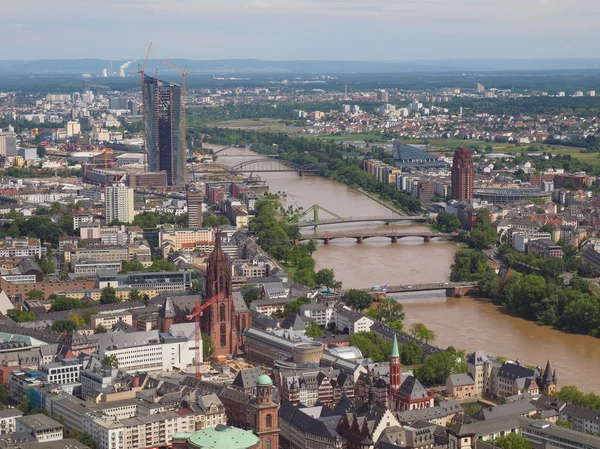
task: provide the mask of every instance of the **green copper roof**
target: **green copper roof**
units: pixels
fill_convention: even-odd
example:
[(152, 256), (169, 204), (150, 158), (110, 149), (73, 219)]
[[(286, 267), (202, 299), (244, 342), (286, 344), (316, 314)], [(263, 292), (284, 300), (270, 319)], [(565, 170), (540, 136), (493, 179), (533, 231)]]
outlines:
[(394, 337), (392, 351), (391, 356), (394, 357), (399, 357), (399, 351), (397, 339), (396, 335), (394, 332)]
[(272, 381), (270, 377), (268, 375), (264, 374), (263, 374), (259, 376), (257, 380), (257, 384), (261, 386), (267, 386), (272, 385)]
[(254, 435), (251, 431), (247, 431), (233, 427), (219, 425), (214, 428), (207, 428), (203, 430), (195, 432), (190, 436), (189, 441), (195, 448), (207, 449), (211, 448), (218, 449), (224, 448), (231, 449), (245, 449), (256, 445), (259, 441), (258, 437)]

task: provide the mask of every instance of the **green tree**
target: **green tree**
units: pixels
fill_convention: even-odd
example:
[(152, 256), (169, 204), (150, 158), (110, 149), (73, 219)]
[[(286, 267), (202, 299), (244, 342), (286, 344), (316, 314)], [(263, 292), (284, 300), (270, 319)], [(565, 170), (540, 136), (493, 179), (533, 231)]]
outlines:
[(305, 298), (299, 298), (294, 301), (289, 303), (284, 306), (284, 315), (286, 315), (290, 313), (293, 313), (298, 314), (300, 311), (300, 307), (308, 302)]
[(105, 326), (101, 325), (103, 324), (98, 324), (95, 329), (94, 332), (96, 334), (98, 334), (107, 333), (108, 331)]
[(6, 388), (4, 384), (0, 383), (0, 401), (4, 403), (8, 400), (8, 394)]
[(415, 338), (425, 342), (426, 344), (434, 341), (436, 337), (435, 332), (426, 327), (423, 323), (413, 323), (410, 328), (410, 334)]
[(416, 370), (416, 375), (419, 381), (426, 385), (440, 385), (445, 383), (450, 374), (464, 373), (467, 369), (464, 359), (464, 353), (457, 351), (451, 346), (445, 352), (438, 352), (430, 355), (426, 358), (424, 364), (420, 369)]
[(457, 231), (462, 225), (458, 218), (453, 214), (442, 211), (438, 215), (436, 219), (436, 228), (441, 232), (447, 233), (451, 233)]
[(387, 297), (379, 302), (375, 308), (369, 309), (366, 313), (367, 316), (380, 321), (388, 325), (391, 323), (403, 323), (405, 316), (402, 304), (391, 297)]
[(30, 322), (36, 320), (36, 316), (34, 312), (28, 311), (23, 311), (16, 309), (12, 309), (7, 311), (7, 316), (17, 323)]
[(479, 250), (489, 248), (498, 242), (498, 236), (491, 223), (489, 212), (487, 209), (479, 209), (477, 212), (477, 217), (470, 235), (469, 241), (469, 245), (475, 249)]
[(120, 302), (116, 294), (116, 291), (114, 287), (104, 287), (101, 294), (100, 299), (100, 304), (115, 304), (119, 302)]
[(260, 298), (260, 290), (254, 287), (250, 288), (243, 291), (243, 298), (245, 302), (248, 306), (253, 302)]
[(132, 260), (130, 261), (122, 261), (122, 267), (120, 271), (120, 273), (125, 273), (141, 271), (145, 271), (144, 265), (139, 261), (137, 260)]
[(203, 226), (209, 228), (217, 228), (223, 226), (231, 225), (231, 224), (228, 218), (223, 216), (219, 216), (214, 214), (210, 215), (203, 219)]
[(557, 426), (563, 427), (569, 429), (573, 429), (574, 427), (572, 423), (568, 421), (562, 420), (557, 420), (556, 423)]
[(355, 310), (361, 311), (367, 309), (371, 306), (373, 302), (373, 298), (368, 292), (361, 290), (354, 289), (350, 289), (345, 292), (345, 298), (346, 304)]
[(334, 270), (330, 269), (324, 268), (315, 273), (315, 284), (318, 286), (323, 286), (329, 289), (339, 289), (342, 287), (342, 283), (335, 280), (335, 275)]
[(39, 144), (37, 147), (37, 154), (38, 158), (43, 159), (46, 155), (47, 151), (46, 147), (42, 144)]
[(203, 356), (204, 360), (207, 360), (214, 355), (215, 351), (215, 347), (213, 343), (212, 339), (210, 335), (202, 332), (201, 336), (202, 340)]
[(130, 301), (142, 301), (143, 298), (139, 291), (137, 289), (133, 289), (129, 292), (128, 299)]
[(492, 444), (496, 447), (503, 449), (532, 449), (531, 443), (524, 437), (516, 433), (509, 433), (504, 436), (499, 437), (493, 440)]
[(401, 363), (408, 366), (420, 364), (422, 362), (423, 354), (423, 347), (413, 340), (410, 340), (405, 344), (401, 346)]
[(363, 357), (370, 358), (375, 362), (379, 362), (388, 361), (391, 355), (392, 347), (392, 342), (387, 342), (382, 338), (370, 332), (360, 332), (350, 335), (350, 344), (359, 348), (363, 356)]
[(77, 330), (77, 325), (72, 321), (68, 319), (66, 320), (58, 320), (54, 322), (52, 326), (52, 330), (56, 332), (65, 333), (73, 332)]
[(87, 432), (83, 432), (78, 439), (81, 443), (85, 445), (91, 449), (96, 449), (96, 444), (91, 434)]
[(80, 300), (72, 298), (59, 297), (53, 300), (49, 311), (54, 312), (68, 310), (80, 309), (83, 305)]
[(148, 269), (147, 271), (150, 272), (155, 272), (166, 271), (171, 272), (176, 271), (176, 269), (174, 265), (168, 261), (163, 259), (156, 259)]
[(325, 336), (327, 335), (325, 331), (319, 327), (315, 321), (311, 321), (305, 330), (305, 334), (307, 337), (311, 337), (313, 338)]
[(30, 300), (37, 299), (44, 299), (44, 295), (42, 291), (36, 290), (30, 290), (26, 295), (28, 299), (32, 299)]
[(115, 354), (111, 354), (104, 357), (101, 362), (103, 366), (108, 366), (116, 369), (119, 368), (119, 364), (117, 356)]

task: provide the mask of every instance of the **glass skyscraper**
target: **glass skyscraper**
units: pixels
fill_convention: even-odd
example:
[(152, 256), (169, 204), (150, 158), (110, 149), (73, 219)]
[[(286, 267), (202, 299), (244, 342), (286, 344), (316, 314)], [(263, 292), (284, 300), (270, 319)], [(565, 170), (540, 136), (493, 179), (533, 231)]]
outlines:
[(180, 85), (145, 76), (143, 98), (144, 103), (145, 137), (148, 168), (150, 172), (166, 171), (168, 185), (184, 186), (186, 182), (186, 153), (184, 119), (184, 110), (185, 106), (182, 101), (182, 89)]

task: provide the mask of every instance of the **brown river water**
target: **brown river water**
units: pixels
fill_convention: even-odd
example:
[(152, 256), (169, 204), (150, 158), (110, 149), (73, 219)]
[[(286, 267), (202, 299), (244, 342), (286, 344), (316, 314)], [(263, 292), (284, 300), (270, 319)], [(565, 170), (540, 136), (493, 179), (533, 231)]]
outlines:
[[(405, 327), (420, 321), (436, 332), (437, 337), (434, 343), (441, 347), (451, 346), (468, 351), (483, 349), (487, 352), (514, 360), (518, 359), (525, 364), (544, 366), (549, 358), (559, 380), (559, 385), (577, 385), (581, 390), (600, 392), (600, 340), (587, 336), (567, 334), (507, 314), (487, 300), (473, 297), (447, 298), (442, 292), (423, 292), (394, 295), (403, 305), (406, 314)], [(344, 287), (369, 287), (376, 284), (392, 285), (448, 281), (453, 256), (459, 248), (451, 242), (434, 239), (427, 243), (419, 238), (405, 238), (394, 244), (384, 238), (372, 238), (359, 245), (352, 239), (334, 240), (328, 245), (319, 244), (314, 256), (317, 268), (332, 268)], [(260, 177), (267, 181), (271, 192), (285, 192), (286, 204), (306, 209), (317, 204), (341, 216), (390, 216), (392, 212), (366, 196), (340, 183), (310, 175), (299, 176), (295, 173), (259, 173)], [(390, 226), (380, 223), (363, 223), (320, 226), (319, 232), (324, 233), (360, 228), (363, 233), (389, 230)], [(218, 163), (232, 165), (257, 156), (248, 149), (227, 149), (219, 156)], [(392, 229), (402, 232), (423, 230), (424, 225), (406, 223), (390, 225)], [(306, 227), (303, 232), (311, 234), (313, 230)], [(321, 211), (321, 219), (330, 218)]]

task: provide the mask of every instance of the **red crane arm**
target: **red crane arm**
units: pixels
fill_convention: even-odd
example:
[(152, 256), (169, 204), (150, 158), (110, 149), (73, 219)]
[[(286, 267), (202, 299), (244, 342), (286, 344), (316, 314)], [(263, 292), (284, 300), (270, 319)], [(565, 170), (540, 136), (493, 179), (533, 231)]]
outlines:
[(225, 291), (222, 291), (201, 305), (197, 303), (192, 314), (186, 316), (186, 319), (190, 321), (200, 316), (203, 311), (211, 305), (218, 300), (223, 298), (225, 295)]

